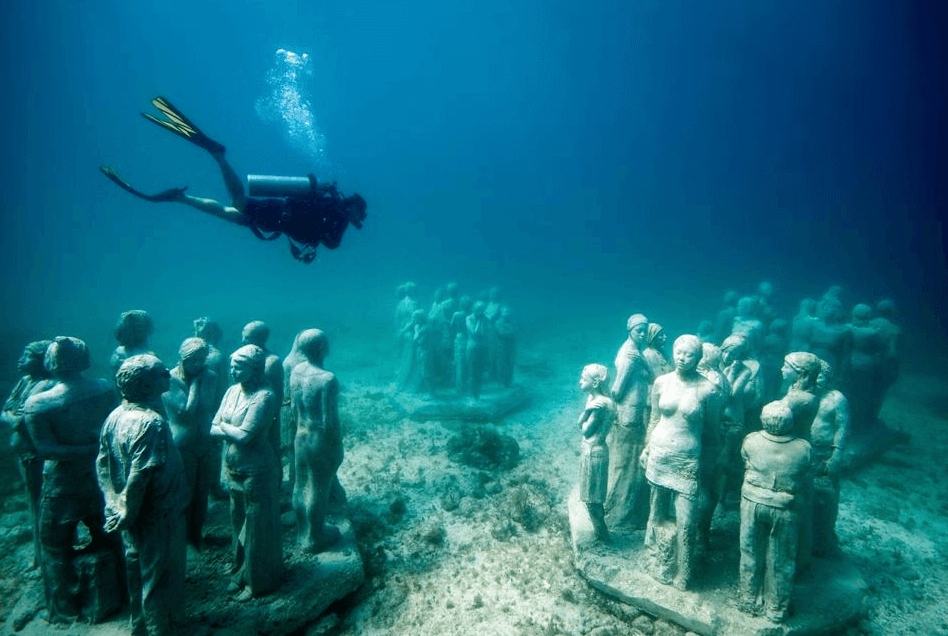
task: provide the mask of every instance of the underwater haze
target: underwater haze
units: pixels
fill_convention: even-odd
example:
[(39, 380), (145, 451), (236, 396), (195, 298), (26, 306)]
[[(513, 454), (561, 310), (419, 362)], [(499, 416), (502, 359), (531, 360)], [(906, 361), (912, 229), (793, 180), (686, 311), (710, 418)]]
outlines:
[[(188, 335), (191, 319), (206, 314), (221, 320), (232, 344), (240, 325), (258, 317), (272, 325), (275, 351), (285, 352), (299, 328), (324, 325), (355, 339), (363, 325), (391, 324), (396, 284), (415, 279), (422, 299), (451, 279), (469, 294), (500, 283), (523, 330), (564, 329), (602, 333), (610, 348), (622, 341), (626, 316), (640, 310), (675, 333), (695, 330), (700, 319), (714, 316), (726, 289), (751, 293), (762, 279), (774, 282), (780, 313), (792, 316), (799, 300), (840, 283), (847, 306), (891, 296), (900, 308), (907, 357), (927, 371), (945, 372), (948, 271), (944, 249), (946, 60), (943, 7), (937, 2), (579, 2), (526, 0), (383, 2), (379, 1), (45, 2), (5, 2), (2, 23), (2, 163), (4, 316), (0, 322), (1, 378), (12, 385), (15, 361), (25, 341), (62, 334), (87, 338), (101, 367), (113, 345), (110, 328), (124, 309), (147, 309), (170, 344)], [(284, 239), (265, 244), (248, 231), (177, 204), (153, 204), (132, 197), (104, 179), (97, 167), (107, 163), (145, 192), (186, 185), (190, 194), (226, 199), (220, 173), (206, 153), (142, 119), (154, 96), (162, 94), (223, 145), (238, 174), (315, 175), (369, 201), (364, 229), (349, 228), (340, 247), (307, 266), (292, 259)], [(287, 67), (286, 51), (308, 56), (298, 67)]]

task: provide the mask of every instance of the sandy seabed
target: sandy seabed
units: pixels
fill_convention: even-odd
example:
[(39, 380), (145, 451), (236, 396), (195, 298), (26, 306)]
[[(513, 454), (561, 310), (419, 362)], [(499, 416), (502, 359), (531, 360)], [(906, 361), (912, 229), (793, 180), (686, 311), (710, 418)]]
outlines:
[[(297, 634), (402, 634), (418, 636), (685, 634), (684, 630), (607, 599), (587, 585), (573, 569), (565, 500), (577, 479), (579, 439), (576, 421), (584, 399), (576, 385), (582, 365), (595, 361), (609, 364), (615, 352), (608, 343), (580, 340), (575, 332), (534, 329), (520, 343), (516, 382), (530, 389), (531, 403), (496, 424), (497, 430), (518, 440), (520, 461), (508, 470), (481, 470), (451, 461), (446, 450), (457, 426), (410, 421), (396, 406), (393, 383), (397, 357), (384, 329), (375, 329), (372, 338), (342, 337), (334, 343), (326, 366), (340, 377), (346, 456), (338, 475), (349, 496), (349, 511), (365, 561), (366, 583), (360, 590), (332, 606), (323, 618)], [(843, 482), (838, 531), (844, 552), (861, 571), (869, 587), (865, 616), (842, 633), (848, 635), (948, 634), (948, 439), (948, 379), (913, 375), (907, 369), (888, 396), (882, 415), (884, 422), (911, 435), (908, 443), (887, 451), (877, 462), (848, 476)], [(253, 626), (227, 623), (226, 610), (233, 601), (211, 592), (227, 568), (229, 537), (226, 503), (213, 503), (207, 528), (208, 548), (201, 554), (190, 552), (186, 596), (192, 634), (253, 634)], [(25, 590), (36, 590), (38, 574), (27, 570), (31, 548), (24, 496), (8, 488), (0, 501), (4, 522), (0, 530), (0, 633), (12, 633), (15, 607)], [(37, 616), (21, 633), (127, 634), (121, 617), (97, 626), (51, 627)], [(293, 541), (293, 529), (287, 528), (286, 541)], [(169, 342), (163, 351), (174, 351), (177, 346)]]

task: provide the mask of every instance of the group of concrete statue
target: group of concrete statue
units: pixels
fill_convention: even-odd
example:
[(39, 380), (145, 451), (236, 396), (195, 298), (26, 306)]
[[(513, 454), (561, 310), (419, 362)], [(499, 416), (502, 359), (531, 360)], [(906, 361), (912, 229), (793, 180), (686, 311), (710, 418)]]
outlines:
[[(839, 472), (852, 426), (870, 427), (875, 423), (883, 394), (895, 379), (898, 329), (892, 319), (892, 301), (879, 302), (875, 319), (868, 305), (856, 305), (850, 325), (841, 323), (838, 290), (834, 288), (816, 304), (816, 316), (804, 312), (793, 321), (793, 345), (787, 344), (787, 323), (768, 314), (770, 285), (761, 285), (761, 297), (729, 298), (715, 329), (706, 328), (702, 336), (684, 334), (675, 340), (670, 361), (665, 354), (663, 328), (639, 313), (627, 319), (628, 336), (616, 355), (614, 377), (599, 363), (584, 367), (579, 386), (588, 396), (579, 423), (581, 429), (580, 500), (585, 503), (597, 540), (609, 544), (612, 531), (643, 530), (649, 572), (657, 581), (687, 590), (707, 549), (714, 510), (740, 508), (738, 605), (745, 611), (779, 623), (787, 618), (795, 574), (804, 571), (811, 556), (833, 558), (841, 554), (835, 530), (840, 491)], [(768, 365), (776, 366), (776, 378), (769, 377)]]
[[(112, 564), (113, 580), (126, 581), (134, 634), (169, 634), (181, 616), (187, 542), (200, 551), (209, 496), (217, 490), (229, 493), (233, 531), (233, 555), (229, 591), (240, 601), (267, 594), (279, 585), (282, 565), (280, 494), (283, 472), (280, 455), (290, 454), (292, 494), (300, 549), (316, 553), (339, 539), (339, 530), (324, 522), (331, 502), (344, 502), (345, 494), (334, 475), (343, 458), (336, 377), (323, 367), (329, 344), (323, 331), (310, 329), (298, 333), (291, 353), (284, 362), (264, 347), (270, 330), (258, 320), (243, 328), (243, 344), (227, 360), (215, 346), (221, 338), (220, 326), (205, 317), (194, 321), (194, 335), (181, 343), (178, 362), (170, 371), (148, 348), (153, 323), (147, 312), (138, 310), (122, 313), (114, 332), (119, 345), (110, 359), (115, 381), (88, 379), (82, 373), (91, 366), (89, 351), (84, 341), (68, 336), (28, 344), (18, 364), (22, 376), (3, 407), (3, 420), (11, 427), (33, 521), (34, 567), (41, 567), (49, 622), (71, 622), (86, 615), (76, 561), (91, 557), (102, 570)], [(88, 530), (92, 541), (79, 552), (74, 549), (80, 521)], [(234, 383), (224, 390), (227, 375)]]
[(494, 382), (509, 388), (513, 380), (516, 341), (509, 307), (501, 302), (500, 288), (494, 287), (475, 301), (469, 296), (459, 296), (458, 285), (452, 282), (436, 290), (429, 311), (425, 311), (416, 299), (416, 285), (408, 281), (397, 288), (399, 301), (395, 313), (395, 331), (399, 341), (400, 357), (397, 384), (399, 390), (418, 393), (452, 389), (458, 394), (478, 398), (485, 382)]

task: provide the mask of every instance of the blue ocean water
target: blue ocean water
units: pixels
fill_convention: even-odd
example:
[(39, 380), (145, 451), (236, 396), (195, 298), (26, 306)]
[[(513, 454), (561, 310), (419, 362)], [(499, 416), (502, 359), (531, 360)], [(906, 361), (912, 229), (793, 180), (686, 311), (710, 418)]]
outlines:
[[(6, 314), (0, 320), (0, 361), (8, 360), (7, 380), (24, 341), (63, 333), (85, 337), (106, 357), (115, 318), (127, 308), (147, 308), (167, 334), (184, 337), (193, 317), (210, 314), (230, 326), (260, 318), (274, 325), (275, 350), (286, 351), (296, 329), (326, 322), (341, 330), (366, 318), (389, 321), (397, 283), (415, 279), (426, 299), (437, 285), (455, 279), (469, 293), (500, 283), (523, 325), (614, 331), (619, 343), (626, 315), (641, 310), (674, 332), (693, 330), (700, 319), (713, 316), (726, 289), (749, 292), (764, 278), (776, 284), (778, 309), (791, 316), (800, 297), (820, 295), (830, 284), (844, 285), (846, 305), (890, 297), (900, 305), (908, 355), (927, 371), (947, 369), (948, 270), (944, 248), (947, 51), (940, 37), (945, 21), (939, 3), (843, 2), (573, 2), (529, 0), (466, 2), (181, 2), (12, 2), (3, 5), (0, 171), (4, 226), (0, 256)], [(154, 95), (164, 95), (225, 147), (238, 173), (315, 175), (367, 200), (369, 217), (363, 230), (349, 229), (341, 247), (307, 266), (293, 261), (284, 242), (262, 243), (245, 228), (225, 224), (183, 206), (141, 202), (107, 182), (96, 168), (108, 163), (146, 192), (186, 184), (191, 194), (226, 198), (220, 175), (208, 155), (139, 117)], [(291, 81), (274, 76), (278, 48), (307, 55), (306, 68)], [(274, 90), (288, 88), (288, 119), (273, 111)]]

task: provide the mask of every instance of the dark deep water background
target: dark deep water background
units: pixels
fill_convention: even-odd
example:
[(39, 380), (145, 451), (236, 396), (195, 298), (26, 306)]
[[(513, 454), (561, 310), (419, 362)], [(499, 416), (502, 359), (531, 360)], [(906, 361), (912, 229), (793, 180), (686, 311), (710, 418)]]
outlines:
[[(626, 315), (641, 310), (677, 335), (713, 315), (726, 288), (749, 293), (762, 278), (775, 282), (778, 308), (789, 317), (802, 296), (817, 296), (832, 283), (844, 285), (846, 305), (892, 296), (902, 311), (907, 363), (919, 371), (948, 372), (948, 270), (944, 248), (946, 107), (945, 9), (936, 2), (617, 2), (507, 1), (402, 3), (356, 0), (341, 2), (71, 2), (41, 3), (13, 0), (2, 11), (0, 194), (5, 224), (0, 255), (5, 313), (0, 322), (0, 379), (13, 383), (14, 361), (26, 340), (62, 334), (86, 337), (100, 366), (109, 356), (113, 321), (126, 308), (149, 309), (168, 344), (187, 336), (191, 318), (207, 314), (222, 320), (231, 344), (241, 324), (260, 317), (273, 328), (272, 348), (284, 354), (299, 327), (324, 325), (354, 343), (361, 326), (390, 321), (396, 283), (413, 278), (426, 301), (436, 286), (456, 279), (467, 293), (501, 283), (527, 338), (564, 329), (619, 345)], [(303, 175), (315, 169), (314, 159), (290, 147), (279, 124), (262, 121), (253, 105), (267, 91), (266, 74), (279, 47), (311, 55), (313, 76), (305, 86), (332, 166), (316, 175), (369, 200), (369, 217), (362, 232), (350, 228), (340, 249), (307, 266), (291, 260), (285, 242), (261, 243), (248, 232), (177, 205), (154, 205), (132, 198), (103, 179), (96, 167), (107, 162), (145, 191), (188, 184), (193, 195), (226, 196), (216, 167), (205, 153), (140, 118), (153, 95), (165, 95), (226, 148), (237, 172)], [(158, 349), (172, 363), (174, 345)]]

